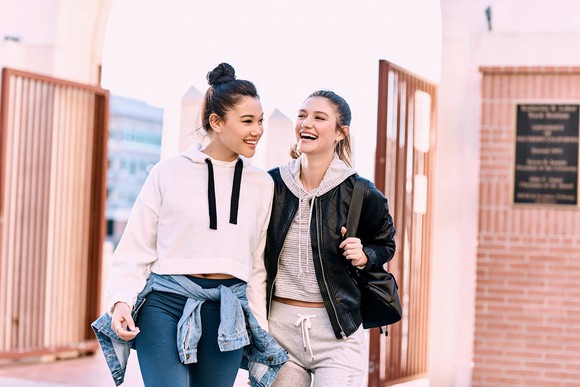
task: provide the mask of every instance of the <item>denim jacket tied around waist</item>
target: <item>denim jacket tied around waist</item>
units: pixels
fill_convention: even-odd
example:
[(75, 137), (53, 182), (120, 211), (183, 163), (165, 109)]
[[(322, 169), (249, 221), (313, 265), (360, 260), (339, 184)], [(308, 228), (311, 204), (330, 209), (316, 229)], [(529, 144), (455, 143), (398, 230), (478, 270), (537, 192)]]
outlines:
[[(264, 330), (260, 327), (249, 307), (246, 295), (246, 283), (241, 283), (228, 287), (222, 285), (212, 289), (205, 289), (181, 275), (160, 275), (151, 273), (142, 292), (138, 295), (133, 312), (133, 317), (136, 322), (139, 310), (146, 298), (153, 290), (180, 295), (188, 298), (178, 324), (177, 335), (177, 348), (182, 364), (189, 364), (197, 362), (197, 346), (201, 333), (201, 306), (205, 300), (220, 300), (221, 319), (218, 331), (218, 344), (221, 351), (230, 351), (244, 348), (244, 355), (240, 367), (249, 371), (250, 386), (255, 387), (269, 387), (273, 382), (282, 365), (289, 359), (286, 351)], [(98, 340), (115, 383), (117, 386), (123, 383), (128, 357), (135, 341), (123, 341), (111, 327), (111, 315), (105, 313), (91, 324)]]

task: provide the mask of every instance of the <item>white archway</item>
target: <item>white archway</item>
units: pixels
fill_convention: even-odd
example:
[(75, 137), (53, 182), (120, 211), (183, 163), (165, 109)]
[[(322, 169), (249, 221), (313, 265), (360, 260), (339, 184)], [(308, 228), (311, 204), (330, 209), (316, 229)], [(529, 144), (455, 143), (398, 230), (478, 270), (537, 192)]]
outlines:
[(101, 63), (103, 43), (109, 10), (112, 0), (85, 0), (81, 2), (70, 0), (7, 0), (0, 3), (0, 67), (9, 67), (79, 82), (96, 85), (99, 81), (99, 68)]

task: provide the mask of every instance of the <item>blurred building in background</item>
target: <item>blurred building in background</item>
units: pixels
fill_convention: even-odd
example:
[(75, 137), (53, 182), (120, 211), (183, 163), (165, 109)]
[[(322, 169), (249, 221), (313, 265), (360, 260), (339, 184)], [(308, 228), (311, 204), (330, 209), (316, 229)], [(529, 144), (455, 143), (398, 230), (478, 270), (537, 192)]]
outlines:
[(111, 95), (110, 100), (107, 185), (107, 205), (106, 209), (107, 239), (115, 245), (121, 236), (127, 221), (134, 202), (152, 166), (158, 162), (160, 158), (163, 120), (163, 109), (149, 105), (144, 102), (120, 96)]

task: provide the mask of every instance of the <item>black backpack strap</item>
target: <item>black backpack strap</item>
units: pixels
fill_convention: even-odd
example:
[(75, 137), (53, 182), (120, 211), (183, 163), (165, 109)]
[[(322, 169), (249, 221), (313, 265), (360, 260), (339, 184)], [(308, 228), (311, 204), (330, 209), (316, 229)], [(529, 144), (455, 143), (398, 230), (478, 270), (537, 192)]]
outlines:
[(345, 237), (346, 238), (355, 236), (358, 226), (361, 213), (365, 190), (365, 183), (360, 177), (356, 176), (349, 209), (347, 217), (347, 222), (346, 226), (347, 230)]

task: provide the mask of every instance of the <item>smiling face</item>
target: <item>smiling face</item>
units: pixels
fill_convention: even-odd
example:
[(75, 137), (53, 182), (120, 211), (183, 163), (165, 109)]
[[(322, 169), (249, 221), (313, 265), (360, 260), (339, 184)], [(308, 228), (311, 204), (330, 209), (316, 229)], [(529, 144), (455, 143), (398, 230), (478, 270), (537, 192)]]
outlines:
[(248, 158), (254, 156), (257, 144), (263, 133), (263, 111), (259, 99), (252, 97), (244, 96), (240, 100), (232, 109), (228, 111), (223, 119), (214, 114), (211, 115), (209, 120), (212, 128), (211, 142), (207, 149), (211, 152), (210, 156), (216, 159), (230, 161), (235, 159), (240, 155)]
[[(344, 134), (337, 129), (337, 111), (331, 102), (327, 99), (323, 97), (311, 97), (306, 100), (299, 111), (295, 128), (297, 144), (297, 150), (301, 153), (307, 155), (320, 155), (332, 157), (336, 144), (344, 138)], [(346, 126), (345, 130), (349, 130)]]

